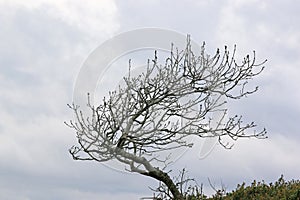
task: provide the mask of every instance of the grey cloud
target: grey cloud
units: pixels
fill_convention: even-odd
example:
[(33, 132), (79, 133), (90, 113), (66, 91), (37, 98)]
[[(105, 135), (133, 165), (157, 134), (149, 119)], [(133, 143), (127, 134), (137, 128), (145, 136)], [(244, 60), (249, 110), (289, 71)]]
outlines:
[[(88, 163), (74, 162), (67, 153), (68, 148), (76, 142), (75, 134), (63, 125), (63, 121), (73, 117), (65, 105), (71, 102), (72, 88), (81, 64), (91, 50), (117, 29), (115, 25), (109, 25), (109, 30), (104, 33), (92, 33), (77, 26), (49, 14), (46, 7), (29, 10), (23, 7), (13, 8), (11, 13), (4, 11), (8, 7), (2, 6), (0, 19), (1, 25), (0, 71), (1, 92), (0, 107), (0, 158), (5, 161), (0, 163), (0, 199), (81, 199), (85, 198), (96, 199), (136, 199), (151, 193), (146, 186), (156, 186), (156, 181), (144, 177), (116, 172), (98, 163)], [(232, 114), (244, 114), (245, 121), (255, 121), (261, 126), (268, 128), (270, 139), (262, 141), (258, 140), (239, 140), (231, 151), (227, 151), (218, 146), (208, 157), (202, 160), (197, 160), (198, 149), (191, 153), (187, 153), (170, 167), (174, 176), (183, 166), (190, 170), (190, 176), (205, 184), (205, 189), (209, 191), (208, 176), (217, 184), (221, 180), (230, 188), (243, 181), (249, 182), (254, 179), (276, 180), (282, 172), (288, 178), (298, 178), (299, 135), (298, 130), (299, 112), (298, 94), (299, 76), (297, 67), (300, 62), (298, 56), (299, 52), (292, 42), (285, 42), (285, 37), (299, 35), (299, 27), (294, 20), (299, 16), (296, 8), (300, 5), (292, 1), (266, 3), (265, 10), (256, 9), (255, 1), (244, 7), (239, 7), (238, 1), (205, 1), (205, 3), (174, 1), (170, 3), (163, 1), (146, 2), (142, 1), (117, 1), (118, 19), (115, 23), (121, 25), (119, 32), (146, 26), (151, 26), (171, 29), (190, 34), (199, 43), (206, 39), (209, 52), (215, 52), (215, 48), (236, 43), (241, 54), (256, 49), (259, 57), (269, 59), (265, 72), (252, 85), (258, 84), (261, 88), (258, 93), (231, 105)], [(237, 29), (226, 29), (220, 32), (220, 27), (231, 18), (243, 19), (241, 24), (233, 24)], [(234, 11), (230, 17), (222, 12), (224, 8)], [(234, 30), (244, 29), (242, 36)], [(20, 192), (14, 194), (17, 187)]]

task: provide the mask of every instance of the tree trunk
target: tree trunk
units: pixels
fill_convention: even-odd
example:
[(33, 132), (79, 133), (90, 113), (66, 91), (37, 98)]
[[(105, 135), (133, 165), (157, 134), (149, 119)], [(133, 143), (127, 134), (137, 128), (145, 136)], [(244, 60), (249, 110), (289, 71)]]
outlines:
[(157, 168), (154, 169), (156, 169), (155, 171), (151, 171), (143, 174), (144, 175), (151, 177), (164, 183), (168, 188), (171, 192), (174, 200), (183, 200), (183, 196), (178, 189), (168, 174), (162, 171)]
[[(153, 167), (147, 159), (143, 157), (139, 157), (133, 154), (131, 154), (123, 150), (123, 149), (118, 148), (113, 151), (117, 152), (117, 155), (123, 156), (122, 157), (123, 158), (118, 157), (119, 156), (116, 157), (119, 161), (127, 164), (130, 165), (131, 169), (132, 172), (136, 172), (146, 176), (152, 177), (153, 178), (164, 183), (168, 188), (172, 194), (173, 196), (173, 200), (184, 200), (182, 195), (168, 174), (159, 169), (160, 168)], [(143, 170), (136, 168), (133, 163), (134, 162), (141, 164), (145, 167), (146, 170)], [(127, 160), (121, 159), (125, 158), (129, 160)]]

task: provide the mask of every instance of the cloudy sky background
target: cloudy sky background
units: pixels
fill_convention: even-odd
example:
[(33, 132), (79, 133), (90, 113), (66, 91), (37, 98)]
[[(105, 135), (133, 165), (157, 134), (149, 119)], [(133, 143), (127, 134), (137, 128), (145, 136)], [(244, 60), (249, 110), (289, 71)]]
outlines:
[(198, 42), (206, 41), (208, 51), (213, 53), (217, 47), (222, 48), (225, 44), (231, 47), (236, 43), (241, 56), (255, 49), (259, 60), (268, 59), (265, 71), (254, 82), (261, 87), (258, 92), (248, 98), (231, 105), (232, 112), (244, 115), (245, 120), (258, 122), (259, 127), (267, 127), (269, 139), (265, 140), (247, 139), (236, 142), (234, 147), (230, 152), (217, 145), (209, 156), (200, 160), (195, 153), (197, 149), (192, 150), (171, 166), (174, 175), (185, 166), (189, 172), (189, 175), (204, 185), (205, 192), (211, 193), (207, 177), (218, 187), (223, 183), (229, 191), (243, 181), (249, 183), (254, 179), (273, 182), (282, 174), (288, 179), (300, 179), (300, 147), (299, 123), (300, 119), (300, 50), (298, 46), (300, 42), (300, 2), (295, 0), (277, 1), (260, 0), (194, 1), (138, 1), (130, 0), (124, 1), (102, 0), (81, 1), (77, 0), (38, 1), (0, 0), (0, 168), (0, 199), (13, 200), (24, 200), (55, 199), (59, 200), (102, 199), (137, 199), (144, 196), (152, 196), (147, 186), (156, 186), (156, 181), (142, 176), (118, 172), (98, 163), (73, 161), (68, 153), (68, 148), (76, 142), (74, 132), (66, 127), (63, 122), (74, 117), (65, 105), (72, 102), (73, 89), (77, 76), (84, 61), (93, 50), (103, 42), (117, 34), (134, 29), (146, 27), (155, 27), (177, 31), (183, 34), (191, 34), (193, 39)]

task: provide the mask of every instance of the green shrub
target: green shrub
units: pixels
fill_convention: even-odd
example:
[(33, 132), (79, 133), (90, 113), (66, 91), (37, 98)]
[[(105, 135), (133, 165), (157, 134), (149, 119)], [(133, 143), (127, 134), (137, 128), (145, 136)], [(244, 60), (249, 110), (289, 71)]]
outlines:
[[(217, 190), (212, 186), (216, 193), (211, 197), (209, 197), (203, 193), (202, 183), (199, 187), (199, 184), (193, 185), (186, 184), (191, 181), (195, 182), (194, 180), (181, 176), (182, 180), (180, 180), (181, 186), (187, 186), (185, 191), (184, 189), (183, 194), (185, 200), (300, 200), (300, 181), (298, 180), (285, 181), (282, 174), (279, 179), (274, 183), (266, 184), (264, 181), (258, 182), (255, 180), (248, 186), (244, 183), (237, 185), (237, 188), (230, 192), (226, 193), (225, 189)], [(168, 195), (168, 190), (162, 184), (156, 192), (160, 192), (155, 195), (153, 199), (169, 200), (173, 199)], [(184, 171), (181, 173), (184, 175)]]
[(227, 193), (224, 195), (215, 194), (214, 196), (207, 199), (212, 200), (300, 200), (300, 181), (298, 180), (284, 181), (283, 175), (274, 183), (266, 184), (264, 181), (260, 182), (253, 181), (250, 186), (245, 186), (245, 183), (239, 184), (236, 189), (231, 192)]

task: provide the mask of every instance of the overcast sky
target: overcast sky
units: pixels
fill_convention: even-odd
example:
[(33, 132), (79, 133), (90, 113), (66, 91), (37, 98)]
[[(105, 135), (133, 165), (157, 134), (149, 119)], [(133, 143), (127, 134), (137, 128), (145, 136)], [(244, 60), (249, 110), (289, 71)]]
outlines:
[(73, 90), (77, 77), (82, 65), (92, 51), (108, 39), (123, 32), (144, 27), (154, 27), (176, 31), (183, 34), (190, 34), (194, 40), (200, 43), (206, 40), (207, 48), (211, 53), (227, 44), (230, 48), (237, 43), (239, 56), (256, 50), (258, 60), (268, 59), (265, 70), (253, 83), (260, 86), (260, 90), (248, 98), (235, 103), (230, 107), (233, 113), (242, 114), (248, 122), (254, 120), (259, 126), (267, 128), (269, 138), (265, 140), (250, 139), (238, 140), (232, 150), (226, 150), (218, 145), (214, 149), (205, 159), (199, 159), (193, 150), (188, 152), (170, 167), (173, 176), (185, 166), (189, 172), (189, 176), (204, 184), (204, 192), (211, 193), (207, 177), (218, 187), (223, 183), (229, 191), (244, 180), (249, 184), (253, 179), (273, 182), (282, 174), (288, 179), (300, 179), (300, 137), (299, 133), (300, 113), (300, 24), (300, 3), (296, 0), (230, 0), (222, 1), (212, 0), (162, 1), (154, 0), (148, 1), (128, 0), (124, 1), (102, 0), (81, 1), (77, 0), (0, 0), (0, 159), (0, 199), (11, 200), (61, 200), (136, 199), (153, 194), (147, 187), (156, 185), (156, 181), (145, 177), (120, 172), (98, 163), (73, 161), (67, 149), (76, 143), (75, 133), (62, 123), (74, 117), (65, 104), (72, 102)]

